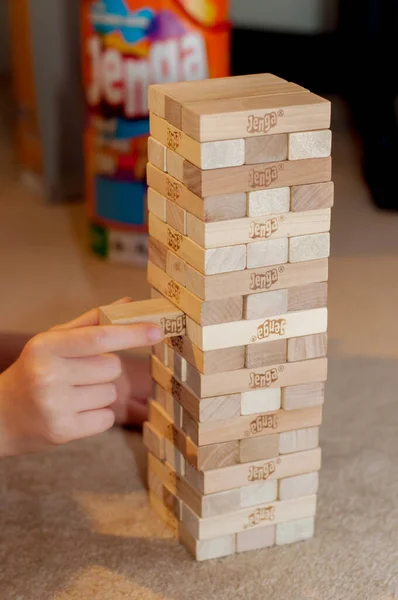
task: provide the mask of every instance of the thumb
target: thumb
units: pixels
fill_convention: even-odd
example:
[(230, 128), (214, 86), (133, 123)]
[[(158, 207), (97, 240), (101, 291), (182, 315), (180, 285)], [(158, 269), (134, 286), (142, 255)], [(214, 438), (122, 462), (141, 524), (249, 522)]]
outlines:
[[(76, 318), (66, 323), (62, 324), (53, 327), (48, 331), (58, 331), (72, 329), (82, 327), (95, 326), (99, 324), (99, 308), (93, 308)], [(113, 304), (122, 304), (127, 303), (132, 301), (132, 297), (124, 297), (112, 303)]]

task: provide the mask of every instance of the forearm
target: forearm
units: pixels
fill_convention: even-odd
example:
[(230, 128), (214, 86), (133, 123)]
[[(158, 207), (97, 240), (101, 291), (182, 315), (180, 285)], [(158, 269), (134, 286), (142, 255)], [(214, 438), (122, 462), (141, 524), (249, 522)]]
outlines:
[(12, 365), (18, 358), (22, 350), (28, 341), (34, 335), (30, 334), (10, 333), (0, 333), (0, 374)]

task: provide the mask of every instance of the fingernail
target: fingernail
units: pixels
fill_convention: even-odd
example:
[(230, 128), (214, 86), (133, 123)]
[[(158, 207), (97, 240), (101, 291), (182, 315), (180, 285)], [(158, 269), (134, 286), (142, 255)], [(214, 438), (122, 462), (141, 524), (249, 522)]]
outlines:
[(151, 343), (156, 343), (162, 340), (164, 336), (162, 329), (159, 327), (152, 327), (148, 332), (148, 338)]

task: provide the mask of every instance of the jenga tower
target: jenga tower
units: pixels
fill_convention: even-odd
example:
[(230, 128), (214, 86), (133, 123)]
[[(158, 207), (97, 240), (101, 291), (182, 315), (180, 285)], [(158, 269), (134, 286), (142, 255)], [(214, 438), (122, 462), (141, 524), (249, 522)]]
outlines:
[(148, 484), (151, 503), (199, 561), (239, 552), (300, 541), (313, 536), (321, 455), (319, 439), (327, 366), (327, 288), (331, 214), (334, 192), (331, 176), (330, 102), (299, 86), (269, 74), (150, 86), (149, 92), (150, 130), (148, 170), (149, 248), (148, 276), (153, 301), (104, 308), (105, 321), (114, 323), (150, 320), (162, 324), (167, 340), (155, 347), (152, 358), (153, 394), (148, 422), (144, 426), (144, 442), (148, 450)]

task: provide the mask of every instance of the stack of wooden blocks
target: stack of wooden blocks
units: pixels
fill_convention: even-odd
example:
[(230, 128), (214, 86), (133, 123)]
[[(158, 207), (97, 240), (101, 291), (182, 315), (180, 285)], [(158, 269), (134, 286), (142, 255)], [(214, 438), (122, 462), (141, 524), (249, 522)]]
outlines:
[(148, 280), (153, 292), (147, 319), (162, 324), (166, 340), (154, 348), (152, 359), (153, 394), (148, 421), (144, 426), (144, 442), (148, 450), (148, 483), (151, 502), (198, 561), (298, 541), (313, 537), (321, 456), (319, 438), (327, 368), (327, 288), (331, 214), (334, 192), (331, 176), (330, 102), (299, 86), (267, 73), (240, 77), (150, 86), (149, 93), (150, 123), (148, 182), (149, 255)]

